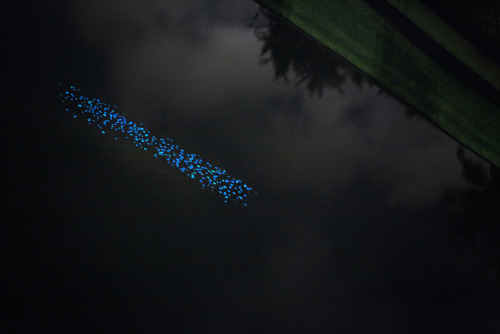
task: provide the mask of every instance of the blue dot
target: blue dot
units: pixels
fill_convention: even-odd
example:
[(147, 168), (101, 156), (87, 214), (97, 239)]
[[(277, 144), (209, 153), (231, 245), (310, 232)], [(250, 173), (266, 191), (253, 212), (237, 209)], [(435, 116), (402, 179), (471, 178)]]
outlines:
[[(107, 132), (101, 129), (105, 126), (125, 134), (125, 139), (131, 139), (136, 146), (147, 151), (147, 146), (155, 149), (154, 158), (161, 156), (169, 165), (177, 167), (180, 171), (187, 174), (190, 178), (194, 179), (198, 177), (202, 188), (208, 187), (211, 191), (219, 193), (227, 204), (229, 199), (232, 203), (243, 202), (242, 205), (246, 206), (245, 200), (250, 193), (256, 194), (252, 189), (238, 180), (230, 176), (227, 171), (214, 166), (208, 162), (203, 161), (198, 155), (185, 153), (185, 151), (177, 145), (169, 138), (164, 139), (155, 137), (150, 131), (143, 127), (142, 123), (138, 124), (127, 120), (124, 115), (120, 115), (108, 105), (103, 103), (98, 99), (89, 99), (83, 96), (75, 97), (73, 92), (80, 91), (71, 85), (71, 91), (66, 91), (66, 96), (62, 95), (63, 101), (81, 101), (78, 105), (80, 113), (88, 115), (87, 120), (89, 124), (95, 124), (101, 131), (104, 135)], [(65, 109), (69, 112), (69, 107)], [(77, 114), (72, 117), (77, 118)], [(117, 136), (114, 140), (118, 140)]]

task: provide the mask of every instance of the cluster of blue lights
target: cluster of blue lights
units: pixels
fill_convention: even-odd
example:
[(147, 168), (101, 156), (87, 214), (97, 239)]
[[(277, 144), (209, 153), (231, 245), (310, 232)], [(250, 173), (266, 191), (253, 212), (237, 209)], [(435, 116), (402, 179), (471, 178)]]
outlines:
[(256, 192), (240, 180), (233, 178), (224, 170), (202, 160), (198, 155), (186, 153), (170, 139), (165, 139), (154, 136), (150, 131), (143, 127), (142, 123), (138, 124), (127, 120), (124, 116), (115, 111), (112, 107), (102, 102), (98, 99), (91, 99), (81, 95), (79, 89), (70, 85), (70, 89), (61, 94), (63, 101), (67, 106), (66, 111), (75, 111), (74, 119), (79, 114), (86, 118), (89, 124), (95, 124), (103, 134), (107, 132), (112, 133), (117, 140), (120, 136), (133, 141), (136, 146), (145, 150), (151, 150), (156, 158), (164, 159), (170, 165), (175, 167), (190, 178), (198, 181), (202, 188), (207, 188), (221, 195), (225, 202), (246, 206), (248, 197)]

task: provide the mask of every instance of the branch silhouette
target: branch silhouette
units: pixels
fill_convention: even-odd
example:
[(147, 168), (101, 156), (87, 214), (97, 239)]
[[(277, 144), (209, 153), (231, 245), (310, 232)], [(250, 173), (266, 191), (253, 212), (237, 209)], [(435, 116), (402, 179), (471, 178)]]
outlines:
[(288, 83), (290, 82), (289, 73), (294, 72), (297, 85), (305, 84), (311, 96), (321, 97), (325, 88), (334, 89), (343, 93), (342, 87), (349, 76), (354, 84), (361, 88), (363, 81), (372, 84), (372, 80), (364, 76), (353, 66), (325, 47), (321, 45), (269, 10), (263, 9), (259, 12), (265, 17), (266, 24), (255, 29), (256, 36), (262, 43), (260, 64), (272, 63), (276, 79), (281, 79)]
[(463, 178), (467, 181), (468, 186), (457, 189), (450, 190), (445, 193), (445, 199), (450, 203), (456, 207), (457, 211), (456, 224), (457, 222), (457, 234), (468, 238), (476, 250), (480, 251), (485, 258), (486, 264), (495, 269), (497, 277), (500, 281), (500, 168), (490, 163), (489, 169), (480, 162), (469, 157), (463, 147), (457, 148), (457, 158), (461, 165)]
[(275, 13), (261, 6), (253, 18), (260, 23), (253, 26), (257, 39), (263, 43), (260, 56), (260, 64), (273, 64), (275, 79), (290, 83), (290, 77), (293, 72), (296, 85), (305, 85), (311, 96), (316, 96), (321, 98), (325, 89), (334, 89), (343, 94), (343, 85), (349, 80), (361, 90), (364, 83), (380, 88), (377, 95), (389, 95), (401, 102), (405, 107), (406, 115), (410, 118), (419, 115), (415, 109), (384, 88), (374, 80), (332, 51), (314, 40)]

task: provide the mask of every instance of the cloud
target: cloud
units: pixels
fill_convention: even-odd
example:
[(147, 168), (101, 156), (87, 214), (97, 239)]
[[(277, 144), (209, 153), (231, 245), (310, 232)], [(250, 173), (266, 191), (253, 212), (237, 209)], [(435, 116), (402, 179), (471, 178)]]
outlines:
[[(103, 48), (107, 56), (109, 91), (115, 96), (111, 102), (130, 118), (182, 144), (187, 143), (192, 151), (223, 167), (252, 186), (258, 182), (261, 201), (247, 212), (234, 214), (207, 203), (203, 194), (192, 191), (184, 182), (154, 167), (132, 146), (129, 154), (114, 150), (121, 159), (116, 165), (126, 165), (126, 159), (141, 159), (122, 180), (128, 196), (136, 196), (140, 201), (123, 211), (123, 217), (132, 225), (131, 241), (141, 230), (160, 239), (145, 244), (140, 238), (115, 254), (126, 258), (136, 252), (137, 246), (164, 249), (163, 255), (155, 250), (151, 264), (165, 266), (165, 258), (178, 256), (196, 279), (178, 279), (208, 294), (207, 304), (234, 305), (248, 311), (257, 310), (266, 316), (276, 316), (294, 324), (303, 319), (316, 324), (354, 319), (352, 313), (371, 323), (381, 314), (390, 315), (397, 321), (415, 321), (412, 297), (429, 291), (415, 282), (428, 280), (444, 271), (447, 279), (471, 270), (448, 274), (446, 270), (461, 263), (463, 257), (447, 245), (451, 241), (420, 219), (399, 212), (401, 206), (420, 208), (434, 204), (445, 189), (461, 182), (460, 167), (455, 158), (456, 143), (421, 119), (407, 119), (402, 105), (388, 97), (377, 95), (377, 88), (365, 86), (361, 89), (347, 82), (343, 92), (325, 91), (321, 99), (311, 97), (303, 87), (275, 81), (273, 67), (258, 65), (261, 46), (247, 25), (249, 1), (113, 1), (98, 2), (74, 1), (73, 14), (82, 37), (91, 45)], [(453, 257), (456, 263), (436, 257), (437, 245)], [(154, 282), (161, 286), (172, 277), (154, 272)], [(152, 231), (137, 223), (149, 219), (156, 224)], [(96, 263), (102, 263), (102, 256), (96, 252)], [(181, 232), (166, 233), (173, 226)], [(206, 283), (208, 272), (215, 282)], [(439, 291), (432, 291), (431, 299), (439, 295)], [(90, 233), (84, 244), (95, 238)], [(320, 314), (327, 314), (327, 319), (317, 319)], [(442, 223), (442, 217), (436, 217), (434, 222)], [(455, 290), (464, 291), (468, 283)]]
[[(457, 163), (454, 152), (457, 144), (428, 123), (420, 119), (408, 120), (405, 115), (403, 106), (397, 102), (386, 97), (375, 97), (376, 89), (365, 86), (361, 91), (347, 83), (343, 96), (335, 91), (326, 92), (322, 99), (304, 97), (300, 127), (289, 123), (290, 115), (278, 114), (273, 118), (273, 126), (261, 141), (267, 143), (264, 149), (270, 165), (262, 172), (283, 185), (296, 183), (314, 185), (319, 189), (326, 187), (336, 188), (366, 176), (377, 182), (382, 189), (390, 189), (390, 194), (378, 194), (388, 196), (387, 205), (399, 205), (404, 203), (412, 205), (429, 205), (439, 199), (444, 189), (456, 184), (460, 177), (460, 168)], [(363, 124), (351, 119), (349, 113), (355, 109), (364, 115)], [(449, 151), (449, 155), (442, 154)]]
[(197, 0), (184, 1), (166, 0), (106, 0), (95, 2), (91, 2), (83, 0), (70, 0), (69, 11), (70, 17), (75, 23), (83, 38), (94, 45), (100, 46), (105, 48), (110, 46), (114, 47), (147, 37), (156, 36), (166, 36), (179, 35), (192, 41), (201, 40), (211, 33), (211, 28), (218, 25), (248, 25), (251, 21), (250, 13), (257, 10), (258, 6), (254, 2), (245, 0), (221, 0), (217, 1)]
[(275, 94), (287, 94), (287, 87), (275, 85), (272, 79), (272, 69), (256, 66), (259, 55), (259, 45), (251, 31), (228, 27), (215, 29), (203, 47), (187, 43), (183, 40), (173, 37), (160, 40), (148, 39), (124, 48), (112, 61), (111, 76), (120, 90), (120, 101), (123, 105), (139, 107), (146, 110), (162, 108), (169, 109), (173, 106), (178, 110), (187, 113), (203, 110), (213, 112), (213, 109), (235, 107), (236, 101), (243, 96), (255, 96), (259, 100)]
[[(306, 186), (322, 193), (365, 177), (371, 177), (386, 193), (388, 205), (428, 205), (439, 199), (443, 190), (456, 184), (460, 177), (460, 170), (454, 154), (456, 144), (439, 131), (422, 120), (408, 120), (401, 105), (387, 96), (375, 97), (377, 89), (365, 85), (362, 90), (348, 82), (344, 87), (344, 94), (326, 90), (322, 99), (309, 97), (303, 88), (275, 82), (272, 66), (259, 66), (260, 44), (247, 24), (250, 8), (258, 6), (248, 1), (229, 2), (193, 0), (188, 2), (128, 0), (124, 1), (109, 0), (96, 3), (73, 1), (73, 14), (84, 38), (107, 49), (109, 56), (109, 79), (116, 96), (116, 104), (133, 119), (167, 129), (173, 137), (185, 142), (193, 135), (205, 136), (205, 143), (213, 136), (220, 137), (219, 157), (229, 154), (236, 158), (239, 150), (253, 155), (242, 163), (250, 165), (253, 173), (273, 182), (276, 188), (287, 189)], [(233, 144), (233, 152), (227, 149)]]

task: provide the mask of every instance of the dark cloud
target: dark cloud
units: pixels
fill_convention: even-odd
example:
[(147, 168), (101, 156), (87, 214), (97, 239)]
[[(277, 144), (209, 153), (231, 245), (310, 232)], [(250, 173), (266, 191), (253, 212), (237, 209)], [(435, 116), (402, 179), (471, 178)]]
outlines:
[(68, 2), (68, 16), (58, 21), (71, 43), (66, 46), (55, 33), (53, 45), (35, 52), (53, 57), (52, 64), (69, 57), (64, 65), (45, 68), (52, 76), (73, 77), (80, 81), (83, 94), (101, 98), (160, 136), (168, 137), (247, 182), (260, 193), (247, 209), (230, 208), (173, 169), (125, 142), (117, 142), (62, 111), (57, 98), (42, 101), (28, 98), (10, 103), (17, 113), (8, 167), (9, 182), (5, 181), (10, 216), (2, 230), (5, 278), (3, 294), (10, 307), (4, 319), (18, 327), (29, 320), (36, 326), (66, 323), (69, 328), (98, 323), (117, 328), (125, 321), (142, 331), (186, 329), (199, 332), (249, 331), (276, 332), (358, 332), (364, 330), (419, 333), (442, 326), (459, 333), (463, 322), (469, 323), (472, 332), (496, 321), (498, 289), (460, 240), (454, 239), (447, 212), (439, 202), (443, 189), (463, 184), (455, 154), (456, 143), (422, 120), (408, 120), (401, 105), (387, 96), (377, 96), (377, 88), (346, 83), (342, 93), (324, 90), (322, 99), (309, 96), (304, 87), (275, 80), (272, 66), (259, 66), (260, 44), (247, 24), (257, 7), (252, 1), (199, 1), (132, 1)]
[(222, 0), (216, 1), (194, 0), (180, 2), (171, 0), (164, 1), (156, 0), (143, 1), (135, 0), (120, 1), (112, 0), (104, 0), (97, 3), (77, 0), (71, 0), (69, 4), (69, 13), (85, 39), (94, 44), (103, 47), (118, 47), (123, 43), (128, 43), (153, 36), (165, 38), (176, 36), (180, 36), (186, 41), (197, 44), (205, 40), (215, 26), (232, 25), (244, 27), (250, 25), (252, 21), (252, 11), (257, 11), (258, 6), (250, 1), (236, 1)]

